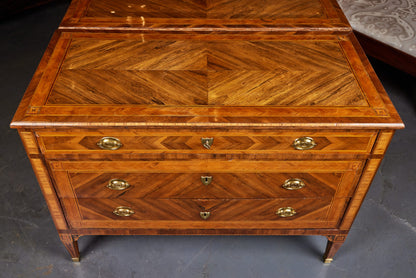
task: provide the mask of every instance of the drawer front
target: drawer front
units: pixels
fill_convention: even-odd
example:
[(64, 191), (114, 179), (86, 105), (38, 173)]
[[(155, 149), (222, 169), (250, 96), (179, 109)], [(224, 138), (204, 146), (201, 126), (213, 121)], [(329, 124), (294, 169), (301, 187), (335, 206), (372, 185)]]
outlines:
[(69, 173), (70, 184), (78, 198), (116, 198), (120, 196), (128, 198), (277, 198), (281, 197), (288, 198), (312, 197), (327, 196), (331, 197), (335, 195), (336, 190), (340, 183), (344, 173), (235, 173), (150, 173)]
[(66, 162), (51, 162), (57, 190), (60, 197), (71, 198), (151, 198), (155, 199), (164, 198), (176, 198), (180, 199), (199, 198), (216, 198), (223, 199), (246, 198), (290, 198), (347, 197), (351, 196), (359, 173), (362, 167), (362, 161), (242, 161), (238, 162), (228, 161), (207, 161), (197, 163), (193, 161), (153, 162), (124, 162), (120, 161), (108, 162)]
[(95, 133), (54, 133), (42, 132), (38, 133), (41, 150), (45, 153), (63, 152), (92, 153), (120, 153), (143, 152), (186, 152), (197, 153), (206, 152), (210, 153), (219, 152), (233, 152), (237, 151), (252, 152), (260, 152), (264, 151), (271, 152), (296, 153), (303, 152), (318, 153), (322, 152), (337, 153), (369, 153), (375, 140), (375, 133), (371, 132), (285, 132), (242, 133), (238, 132), (206, 132), (196, 133), (188, 132), (164, 133), (160, 132), (150, 133), (119, 133), (102, 131)]
[[(204, 220), (211, 221), (288, 221), (293, 221), (297, 219), (302, 219), (312, 221), (324, 220), (330, 205), (332, 199), (257, 199), (253, 200), (235, 199), (228, 200), (220, 199), (187, 199), (183, 200), (175, 199), (108, 199), (84, 198), (78, 200), (81, 215), (83, 220), (105, 220), (109, 219), (122, 221), (127, 220), (159, 220), (200, 221)], [(293, 208), (294, 216), (282, 217), (276, 214), (279, 209), (289, 207)], [(131, 209), (131, 215), (127, 216), (120, 216), (116, 214), (115, 210), (121, 207)], [(205, 219), (201, 218), (201, 213), (209, 213), (209, 217)]]
[(344, 211), (349, 199), (345, 198), (341, 199), (320, 198), (312, 199), (120, 199), (107, 199), (87, 198), (77, 199), (63, 198), (61, 200), (71, 228), (133, 228), (156, 229), (239, 229), (243, 227), (249, 229), (309, 228), (335, 228)]

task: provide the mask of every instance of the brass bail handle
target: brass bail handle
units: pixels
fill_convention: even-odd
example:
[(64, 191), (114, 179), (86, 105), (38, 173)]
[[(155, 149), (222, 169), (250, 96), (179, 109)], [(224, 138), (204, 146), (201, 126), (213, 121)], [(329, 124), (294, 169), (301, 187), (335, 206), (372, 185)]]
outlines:
[(210, 149), (213, 143), (214, 138), (201, 138), (201, 142), (204, 148), (209, 149)]
[(292, 145), (296, 150), (308, 150), (313, 148), (317, 145), (313, 138), (309, 137), (301, 137), (296, 139), (295, 139)]
[(288, 217), (294, 216), (296, 213), (295, 209), (291, 207), (281, 207), (283, 208), (279, 208), (276, 212), (277, 215), (283, 218)]
[(106, 187), (112, 190), (124, 190), (130, 187), (130, 184), (126, 181), (122, 179), (113, 179), (111, 180), (110, 180)]
[(128, 207), (122, 206), (121, 206), (114, 209), (113, 213), (118, 216), (127, 217), (133, 215), (135, 213), (134, 210)]
[(284, 189), (291, 190), (298, 190), (304, 187), (305, 187), (305, 183), (300, 179), (296, 178), (290, 178), (292, 179), (287, 179), (282, 186)]
[(114, 137), (102, 137), (97, 144), (101, 149), (108, 150), (116, 150), (122, 147), (123, 145), (119, 139)]

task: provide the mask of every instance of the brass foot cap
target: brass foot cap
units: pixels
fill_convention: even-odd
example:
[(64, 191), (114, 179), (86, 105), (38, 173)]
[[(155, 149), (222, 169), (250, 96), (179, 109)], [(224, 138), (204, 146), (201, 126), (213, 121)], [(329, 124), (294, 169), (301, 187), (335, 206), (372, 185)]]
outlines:
[(80, 258), (78, 257), (74, 257), (76, 258), (72, 258), (72, 261), (75, 262), (80, 262)]
[(324, 259), (324, 263), (327, 264), (331, 263), (333, 260), (333, 258), (326, 258), (328, 259)]

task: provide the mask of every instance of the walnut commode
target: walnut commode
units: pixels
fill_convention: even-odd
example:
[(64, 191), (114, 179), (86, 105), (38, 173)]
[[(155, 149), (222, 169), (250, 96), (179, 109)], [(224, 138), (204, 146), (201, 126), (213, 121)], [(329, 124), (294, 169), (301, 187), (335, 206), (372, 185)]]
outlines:
[(177, 234), (188, 235), (322, 235), (329, 238), (324, 260), (329, 263), (345, 239), (395, 130), (404, 126), (334, 0), (231, 1), (135, 1), (79, 0), (72, 3), (60, 27), (55, 33), (14, 117), (11, 127), (18, 129), (61, 239), (74, 261), (79, 261), (78, 238), (85, 235)]

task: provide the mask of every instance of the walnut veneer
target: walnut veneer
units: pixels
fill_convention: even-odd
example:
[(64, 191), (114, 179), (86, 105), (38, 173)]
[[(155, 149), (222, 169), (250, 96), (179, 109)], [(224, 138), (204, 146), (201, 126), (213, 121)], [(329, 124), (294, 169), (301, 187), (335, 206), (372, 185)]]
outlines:
[(302, 34), (306, 32), (335, 33), (346, 32), (351, 30), (347, 20), (335, 0), (243, 0), (144, 0), (140, 1), (130, 0), (115, 1), (109, 0), (73, 0), (59, 28), (77, 30), (84, 29), (95, 30), (107, 30), (127, 32), (137, 31), (152, 32), (182, 31), (211, 32), (271, 32), (298, 33)]
[(17, 111), (11, 126), (18, 129), (62, 241), (74, 260), (79, 260), (77, 241), (80, 236), (104, 234), (205, 234), (322, 235), (329, 238), (324, 260), (329, 263), (345, 239), (395, 130), (403, 127), (401, 120), (374, 73), (338, 7), (333, 0), (311, 1), (145, 1), (141, 3), (126, 1), (78, 0), (72, 3), (60, 27), (54, 35)]

